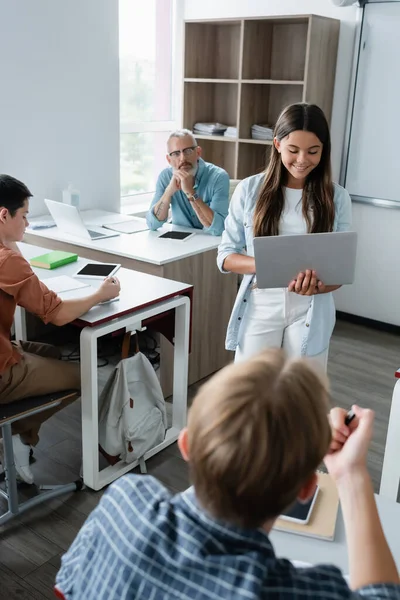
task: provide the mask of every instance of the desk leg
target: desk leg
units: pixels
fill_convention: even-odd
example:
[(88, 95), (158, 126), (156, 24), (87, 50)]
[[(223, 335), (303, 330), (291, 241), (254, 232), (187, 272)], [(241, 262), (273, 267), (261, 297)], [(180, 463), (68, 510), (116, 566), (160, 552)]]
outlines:
[[(81, 368), (82, 437), (83, 471), (85, 484), (94, 490), (98, 490), (134, 468), (143, 460), (148, 459), (176, 441), (182, 428), (186, 425), (187, 403), (188, 357), (190, 321), (190, 299), (185, 296), (177, 296), (136, 313), (116, 319), (102, 325), (82, 329), (80, 340)], [(128, 464), (122, 461), (106, 468), (99, 472), (98, 447), (99, 440), (98, 423), (97, 337), (99, 337), (125, 327), (131, 331), (141, 328), (143, 321), (153, 316), (166, 312), (175, 308), (175, 334), (174, 355), (175, 361), (173, 375), (173, 402), (172, 427), (168, 429), (164, 440), (146, 453), (141, 459)]]
[(17, 305), (14, 318), (15, 334), (15, 341), (26, 341), (27, 339), (26, 318), (26, 314), (25, 309)]
[(190, 315), (190, 301), (186, 297), (186, 302), (180, 305), (175, 308), (175, 326), (174, 349), (173, 393), (172, 429), (180, 432), (182, 428), (186, 426), (187, 416), (187, 399), (188, 377), (188, 361), (189, 339)]
[(98, 436), (98, 392), (97, 369), (97, 336), (93, 335), (90, 327), (87, 327), (82, 330), (80, 338), (81, 387), (82, 440), (83, 469), (85, 482), (89, 487), (96, 490), (99, 489), (98, 481), (99, 477)]
[(385, 449), (380, 488), (379, 494), (387, 498), (396, 502), (397, 500), (400, 478), (400, 378), (395, 385), (392, 398)]

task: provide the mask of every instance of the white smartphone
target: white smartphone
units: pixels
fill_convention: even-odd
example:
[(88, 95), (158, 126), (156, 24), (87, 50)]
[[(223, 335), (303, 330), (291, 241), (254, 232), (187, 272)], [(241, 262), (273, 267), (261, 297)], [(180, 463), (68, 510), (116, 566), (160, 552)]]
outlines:
[(117, 272), (121, 265), (120, 264), (102, 263), (88, 263), (78, 271), (73, 277), (92, 279), (104, 279), (113, 275)]
[(280, 516), (281, 519), (305, 525), (309, 522), (319, 491), (319, 486), (317, 486), (314, 494), (310, 500), (306, 503), (302, 503), (297, 500), (294, 505), (285, 510)]

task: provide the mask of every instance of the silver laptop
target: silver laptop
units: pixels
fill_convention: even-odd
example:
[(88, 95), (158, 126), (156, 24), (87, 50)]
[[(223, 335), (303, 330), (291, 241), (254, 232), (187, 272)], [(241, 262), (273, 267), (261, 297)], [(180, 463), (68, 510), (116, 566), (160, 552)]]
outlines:
[(357, 232), (333, 232), (299, 235), (271, 236), (254, 238), (254, 248), (257, 284), (258, 288), (275, 288), (286, 287), (302, 271), (309, 269), (315, 270), (318, 278), (326, 285), (336, 285), (351, 284), (354, 280), (357, 242)]
[(46, 205), (58, 228), (62, 231), (68, 234), (86, 239), (87, 240), (95, 240), (118, 236), (120, 233), (109, 231), (105, 231), (99, 228), (94, 228), (88, 229), (84, 223), (79, 210), (74, 206), (51, 200), (45, 199)]

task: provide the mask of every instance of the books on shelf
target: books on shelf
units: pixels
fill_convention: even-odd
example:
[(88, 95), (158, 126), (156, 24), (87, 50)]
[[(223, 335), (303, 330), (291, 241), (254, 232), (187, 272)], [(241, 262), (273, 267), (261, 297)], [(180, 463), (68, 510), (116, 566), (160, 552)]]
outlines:
[(251, 128), (251, 135), (252, 139), (259, 140), (273, 140), (273, 129), (270, 125), (266, 124), (254, 124)]
[(198, 134), (205, 135), (224, 135), (224, 133), (228, 128), (228, 126), (217, 122), (214, 123), (196, 122), (193, 128), (193, 132)]
[(274, 529), (315, 538), (323, 539), (332, 541), (334, 537), (337, 518), (339, 505), (339, 498), (335, 483), (328, 474), (319, 472), (318, 475), (318, 484), (320, 489), (308, 524), (304, 525), (280, 519), (277, 519), (274, 525)]
[(30, 259), (31, 266), (48, 269), (53, 269), (69, 263), (77, 261), (78, 255), (73, 253), (62, 251), (53, 251)]
[(227, 137), (237, 138), (238, 136), (238, 131), (237, 127), (229, 126), (228, 126), (224, 133), (224, 136)]

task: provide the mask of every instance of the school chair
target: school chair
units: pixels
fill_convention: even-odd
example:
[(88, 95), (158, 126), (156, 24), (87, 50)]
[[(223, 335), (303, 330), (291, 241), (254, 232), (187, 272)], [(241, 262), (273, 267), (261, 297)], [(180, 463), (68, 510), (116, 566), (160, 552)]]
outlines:
[(3, 440), (3, 465), (5, 478), (3, 487), (0, 485), (0, 494), (7, 500), (8, 510), (0, 518), (0, 525), (4, 524), (20, 514), (39, 504), (68, 492), (82, 490), (83, 484), (81, 479), (71, 483), (61, 485), (41, 486), (37, 495), (23, 502), (19, 502), (17, 486), (17, 475), (14, 462), (11, 425), (15, 422), (32, 415), (52, 408), (58, 405), (64, 400), (79, 395), (74, 389), (45, 395), (30, 397), (13, 403), (0, 405), (0, 427)]

